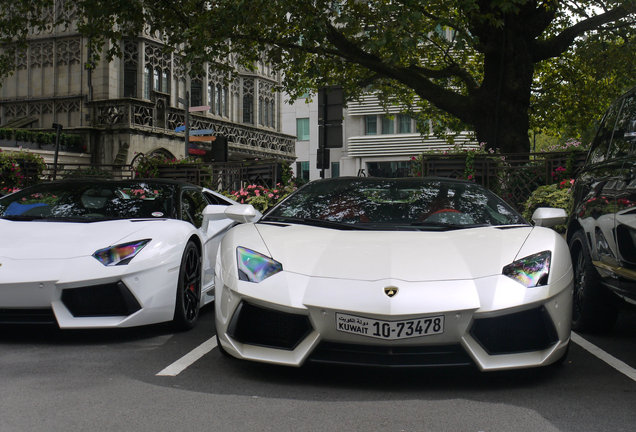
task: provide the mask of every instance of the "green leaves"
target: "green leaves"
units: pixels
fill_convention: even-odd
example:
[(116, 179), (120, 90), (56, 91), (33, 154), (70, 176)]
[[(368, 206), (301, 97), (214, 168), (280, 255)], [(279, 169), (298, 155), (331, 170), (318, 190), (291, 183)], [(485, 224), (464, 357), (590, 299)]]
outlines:
[[(515, 149), (529, 146), (526, 134), (529, 123), (535, 129), (585, 129), (600, 115), (602, 106), (632, 82), (635, 59), (634, 36), (636, 4), (634, 0), (543, 1), (515, 0), (300, 0), (98, 0), (57, 1), (50, 0), (0, 1), (0, 26), (5, 49), (0, 56), (0, 74), (7, 75), (15, 66), (16, 56), (26, 48), (30, 28), (71, 25), (90, 38), (92, 57), (88, 62), (97, 61), (104, 45), (107, 61), (121, 54), (119, 39), (146, 34), (159, 35), (191, 68), (211, 61), (222, 72), (240, 68), (250, 70), (262, 59), (284, 74), (284, 88), (293, 98), (317, 86), (342, 84), (349, 100), (368, 92), (376, 92), (385, 105), (398, 105), (422, 119), (433, 119), (438, 137), (463, 129), (476, 130), (480, 141), (494, 141), (505, 151), (508, 144)], [(62, 5), (75, 14), (57, 12)], [(502, 125), (517, 125), (503, 133)]]

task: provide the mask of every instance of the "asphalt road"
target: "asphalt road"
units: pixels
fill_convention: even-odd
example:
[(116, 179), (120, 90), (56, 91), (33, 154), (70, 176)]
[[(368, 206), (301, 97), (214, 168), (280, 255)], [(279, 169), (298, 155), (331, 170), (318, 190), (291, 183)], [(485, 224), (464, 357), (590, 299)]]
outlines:
[[(593, 353), (574, 343), (563, 366), (521, 371), (482, 373), (472, 368), (389, 370), (310, 366), (297, 369), (245, 362), (225, 357), (214, 347), (213, 308), (205, 308), (198, 327), (187, 333), (174, 333), (165, 325), (117, 331), (63, 331), (47, 327), (0, 327), (0, 432), (32, 431), (424, 431), (633, 431), (636, 427), (636, 376), (627, 376), (636, 372), (636, 314), (623, 314), (613, 332), (603, 336), (579, 335), (594, 348)], [(178, 372), (173, 376), (157, 375), (176, 363)]]

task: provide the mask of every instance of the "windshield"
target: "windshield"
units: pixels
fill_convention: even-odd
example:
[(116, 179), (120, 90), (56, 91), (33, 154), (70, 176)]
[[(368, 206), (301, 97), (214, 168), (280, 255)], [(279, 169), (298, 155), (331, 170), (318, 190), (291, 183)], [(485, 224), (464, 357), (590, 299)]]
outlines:
[(388, 179), (380, 178), (341, 178), (312, 182), (297, 191), (271, 210), (262, 220), (266, 221), (293, 222), (315, 224), (318, 220), (358, 226), (362, 229), (374, 228), (381, 229), (408, 229), (463, 228), (488, 225), (496, 226), (522, 224), (528, 225), (524, 219), (501, 199), (486, 189), (473, 183), (440, 179), (414, 178)]
[(109, 182), (84, 181), (78, 182), (42, 183), (19, 191), (0, 199), (0, 218), (15, 220), (62, 220), (85, 221), (140, 218), (172, 218), (172, 197), (174, 193), (174, 186), (166, 184), (158, 184), (145, 181)]

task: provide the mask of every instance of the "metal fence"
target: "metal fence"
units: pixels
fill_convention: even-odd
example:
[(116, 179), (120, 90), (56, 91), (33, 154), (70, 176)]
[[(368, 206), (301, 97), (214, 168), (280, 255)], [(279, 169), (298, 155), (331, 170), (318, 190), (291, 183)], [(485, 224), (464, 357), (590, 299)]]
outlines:
[[(549, 185), (567, 178), (575, 178), (585, 164), (586, 152), (554, 152), (484, 155), (475, 155), (473, 166), (474, 173), (472, 180), (495, 192), (520, 211), (525, 202), (539, 186)], [(423, 157), (421, 170), (424, 176), (464, 178), (466, 171), (466, 155), (455, 156), (431, 155)]]
[[(235, 191), (248, 184), (259, 184), (266, 187), (274, 187), (278, 181), (279, 165), (274, 161), (258, 163), (245, 163), (241, 162), (225, 163), (167, 164), (158, 166), (159, 178), (170, 179), (185, 181), (219, 191)], [(25, 186), (45, 180), (55, 180), (74, 178), (102, 178), (118, 180), (135, 178), (135, 168), (131, 165), (112, 165), (80, 164), (60, 163), (56, 165), (52, 163), (46, 164), (45, 170), (41, 174), (37, 163), (22, 162), (20, 166), (24, 179)]]

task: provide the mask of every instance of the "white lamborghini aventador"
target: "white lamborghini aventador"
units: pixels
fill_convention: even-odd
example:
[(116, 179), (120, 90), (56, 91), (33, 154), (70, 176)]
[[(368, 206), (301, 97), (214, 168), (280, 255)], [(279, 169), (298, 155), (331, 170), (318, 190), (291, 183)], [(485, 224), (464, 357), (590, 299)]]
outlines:
[(224, 210), (235, 202), (213, 192), (200, 189), (191, 184), (166, 180), (137, 180), (123, 181), (91, 180), (69, 181), (43, 183), (26, 188), (0, 199), (0, 323), (56, 323), (62, 328), (127, 327), (169, 321), (173, 321), (177, 328), (188, 329), (195, 325), (200, 307), (213, 300), (214, 268), (215, 258), (221, 238), (234, 222), (224, 216)]
[(249, 206), (232, 206), (225, 211), (228, 218), (244, 223), (231, 229), (222, 240), (216, 262), (215, 319), (220, 351), (241, 359), (295, 366), (313, 362), (390, 366), (476, 365), (481, 371), (542, 366), (564, 360), (570, 341), (573, 277), (570, 255), (563, 237), (548, 227), (565, 222), (564, 210), (543, 208), (536, 211), (532, 226), (501, 199), (473, 182), (427, 178), (390, 179), (372, 178), (341, 178), (316, 181), (305, 185), (262, 217)]

